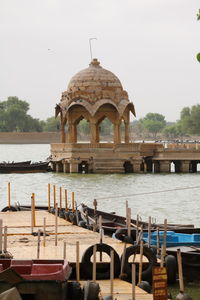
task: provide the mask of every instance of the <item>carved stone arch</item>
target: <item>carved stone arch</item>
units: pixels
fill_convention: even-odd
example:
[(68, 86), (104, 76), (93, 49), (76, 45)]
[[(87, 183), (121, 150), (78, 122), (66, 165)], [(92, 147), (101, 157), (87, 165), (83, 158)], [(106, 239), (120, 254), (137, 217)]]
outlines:
[(81, 99), (71, 102), (71, 104), (67, 107), (67, 111), (69, 111), (73, 108), (72, 107), (79, 105), (83, 107), (92, 115), (93, 111), (92, 106), (89, 102), (83, 99)]
[(109, 104), (113, 106), (118, 112), (119, 113), (118, 107), (117, 106), (112, 100), (108, 99), (102, 99), (100, 100), (94, 104), (92, 108), (92, 112), (91, 115), (94, 116), (102, 106)]

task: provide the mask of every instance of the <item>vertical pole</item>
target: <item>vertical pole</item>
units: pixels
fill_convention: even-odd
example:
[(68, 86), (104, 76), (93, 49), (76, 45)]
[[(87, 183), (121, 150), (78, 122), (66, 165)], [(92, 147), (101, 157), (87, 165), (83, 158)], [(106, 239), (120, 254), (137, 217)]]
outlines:
[(127, 208), (127, 226), (128, 230), (127, 228), (128, 234), (128, 236), (131, 237), (131, 208)]
[(136, 242), (138, 240), (138, 236), (139, 232), (138, 234), (139, 222), (139, 215), (137, 215), (136, 224), (137, 228), (136, 226)]
[[(100, 244), (102, 244), (103, 240), (103, 236), (102, 221), (102, 215), (100, 215), (99, 218), (99, 228), (100, 240)], [(100, 262), (102, 262), (102, 251), (100, 251)]]
[(62, 187), (60, 187), (60, 211), (62, 211)]
[(148, 228), (148, 248), (150, 248), (151, 236), (151, 216), (149, 217)]
[(122, 256), (121, 265), (120, 276), (122, 276), (124, 272), (125, 259), (126, 249), (126, 243), (124, 243), (124, 247)]
[(8, 206), (10, 209), (11, 203), (10, 190), (10, 182), (8, 182)]
[(5, 226), (4, 229), (4, 253), (8, 252), (7, 251), (7, 226)]
[(179, 286), (180, 292), (182, 292), (183, 294), (184, 290), (183, 276), (182, 263), (181, 253), (180, 249), (177, 249), (177, 256), (178, 266), (179, 282)]
[(138, 280), (138, 284), (140, 284), (142, 280), (142, 271), (143, 257), (143, 240), (141, 240), (140, 243), (140, 256), (139, 269)]
[(44, 217), (43, 222), (43, 245), (45, 248), (46, 244), (46, 217)]
[(56, 187), (57, 186), (53, 185), (53, 189), (54, 201), (54, 210), (56, 207)]
[(63, 259), (66, 259), (66, 241), (64, 241), (63, 248)]
[(79, 241), (77, 241), (76, 244), (76, 277), (77, 281), (80, 281), (80, 270), (79, 255)]
[(113, 284), (114, 274), (114, 252), (112, 249), (110, 254), (111, 254), (110, 270), (110, 291), (111, 297), (113, 300), (113, 292), (114, 288)]
[(56, 202), (55, 211), (55, 246), (57, 246), (57, 241), (58, 237), (57, 239), (58, 227), (58, 205)]
[(72, 213), (74, 213), (74, 193), (73, 191), (71, 195), (72, 197)]
[(2, 242), (3, 228), (3, 221), (4, 220), (0, 219), (0, 253), (2, 253)]
[(162, 269), (164, 266), (164, 245), (162, 245), (161, 249), (161, 253), (160, 266)]
[(167, 219), (165, 219), (164, 222), (164, 229), (163, 244), (163, 255), (165, 258), (166, 254), (166, 245), (167, 241), (166, 243), (167, 235)]
[(37, 259), (39, 259), (40, 255), (40, 228), (38, 231), (38, 236), (37, 249)]
[(50, 196), (51, 198), (50, 189), (50, 184), (48, 184), (48, 211), (50, 211), (51, 205), (51, 204), (50, 201), (51, 203)]
[(156, 241), (157, 251), (157, 256), (161, 255), (160, 254), (160, 242), (159, 231), (159, 227), (157, 227), (157, 237), (156, 235), (157, 239)]
[(132, 266), (132, 300), (135, 300), (135, 292), (136, 278), (136, 272), (135, 263), (133, 263)]
[(36, 221), (35, 210), (35, 195), (36, 194), (32, 193), (31, 200), (31, 208), (32, 222), (32, 233), (33, 231), (33, 227), (37, 226), (36, 225)]
[(65, 189), (65, 211), (68, 212), (68, 200), (67, 193), (67, 189)]
[(95, 244), (93, 247), (93, 273), (92, 278), (93, 282), (96, 282), (96, 251), (97, 247)]
[(128, 226), (127, 222), (128, 216), (128, 203), (127, 199), (125, 203), (126, 207), (126, 226)]

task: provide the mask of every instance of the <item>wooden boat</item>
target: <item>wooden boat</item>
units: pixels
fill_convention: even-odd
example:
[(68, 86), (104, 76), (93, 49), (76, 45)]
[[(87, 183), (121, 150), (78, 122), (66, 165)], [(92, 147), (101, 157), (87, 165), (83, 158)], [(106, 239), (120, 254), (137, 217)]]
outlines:
[[(166, 234), (166, 245), (167, 247), (182, 246), (200, 246), (200, 234), (191, 234), (179, 233), (172, 231), (167, 231)], [(157, 232), (152, 232), (150, 238), (150, 244), (154, 246), (158, 245), (157, 244)], [(159, 242), (160, 246), (162, 246), (164, 242), (164, 231), (160, 231), (159, 234)], [(149, 233), (145, 232), (143, 234), (143, 240), (146, 242), (148, 242), (148, 234)]]
[(2, 272), (7, 271), (5, 270), (11, 269), (13, 270), (20, 275), (23, 279), (30, 280), (56, 280), (65, 281), (69, 276), (71, 271), (71, 267), (69, 265), (67, 261), (63, 260), (20, 260), (0, 259), (0, 280), (1, 278)]
[(67, 299), (68, 281), (69, 277), (71, 274), (71, 268), (68, 263), (64, 260), (20, 260), (0, 259), (0, 293), (6, 291), (10, 288), (14, 286), (16, 287), (23, 299), (33, 299), (44, 300), (42, 299), (55, 300), (60, 299), (62, 300)]
[(177, 246), (175, 247), (167, 247), (167, 249), (166, 250), (168, 255), (173, 255), (176, 259), (177, 255), (177, 249), (180, 249), (182, 261), (183, 275), (186, 281), (191, 282), (196, 281), (196, 282), (200, 280), (200, 247), (190, 246)]
[(11, 162), (2, 162), (1, 161), (0, 166), (3, 166), (8, 164), (17, 165), (15, 166), (20, 165), (24, 164), (23, 165), (25, 164), (30, 165), (31, 164), (31, 160), (27, 160), (29, 161), (13, 162), (15, 161)]
[(7, 271), (5, 270), (11, 269), (13, 270), (20, 275), (23, 279), (30, 280), (55, 280), (64, 281), (68, 278), (71, 273), (71, 268), (66, 260), (61, 260), (20, 260), (0, 259), (0, 277), (1, 279), (2, 272)]
[[(99, 210), (94, 211), (94, 209), (87, 206), (83, 204), (81, 204), (81, 208), (80, 209), (82, 218), (85, 222), (87, 226), (90, 226), (98, 222), (99, 221), (97, 221), (100, 215), (102, 216), (102, 227), (104, 230), (105, 234), (111, 235), (120, 229), (125, 229), (127, 225), (126, 224), (126, 218), (122, 216), (117, 215), (114, 213), (108, 213), (103, 211), (99, 211)], [(200, 233), (200, 228), (195, 228), (194, 225), (190, 224), (182, 225), (184, 224), (167, 224), (167, 230), (169, 230), (182, 233), (190, 233), (188, 234), (196, 233)], [(154, 231), (159, 227), (160, 231), (164, 229), (164, 224), (157, 224), (153, 223), (152, 225), (151, 223), (151, 230)], [(134, 231), (135, 231), (137, 222), (135, 219), (131, 219), (131, 230), (133, 231), (133, 235), (135, 235)], [(147, 222), (140, 221), (139, 226), (143, 226), (144, 233), (148, 228), (148, 224)]]
[(43, 172), (50, 171), (51, 169), (49, 166), (49, 162), (41, 162), (31, 163), (31, 161), (27, 161), (23, 162), (18, 162), (4, 163), (0, 163), (0, 173), (26, 173)]

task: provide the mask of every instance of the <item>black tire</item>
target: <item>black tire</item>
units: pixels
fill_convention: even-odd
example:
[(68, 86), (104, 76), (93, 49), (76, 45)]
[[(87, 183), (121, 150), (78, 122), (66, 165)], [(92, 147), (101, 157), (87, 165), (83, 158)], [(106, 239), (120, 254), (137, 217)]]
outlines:
[(152, 290), (151, 286), (148, 281), (142, 281), (138, 284), (138, 288), (139, 287), (145, 291), (150, 294), (151, 292), (151, 288)]
[(68, 221), (70, 221), (69, 216), (71, 213), (72, 212), (69, 211), (65, 212), (65, 219)]
[(100, 287), (98, 283), (89, 281), (88, 281), (84, 284), (83, 288), (84, 294), (84, 300), (98, 300), (99, 298)]
[(128, 236), (128, 232), (127, 228), (122, 228), (117, 230), (116, 230), (115, 234), (115, 238), (117, 238), (117, 239), (122, 241), (123, 242), (130, 243), (134, 244), (134, 242), (136, 239), (136, 233), (135, 229), (131, 230), (131, 237)]
[(69, 220), (73, 225), (77, 225), (76, 213), (74, 212), (73, 214), (72, 211), (69, 215)]
[[(110, 257), (110, 251), (113, 250), (114, 252), (114, 277), (118, 277), (120, 272), (120, 260), (119, 256), (115, 250), (110, 246), (106, 244), (102, 243), (103, 244), (96, 244), (97, 248), (97, 252), (103, 252), (109, 255)], [(82, 265), (84, 276), (87, 278), (92, 278), (92, 263), (90, 259), (93, 254), (93, 246), (91, 246), (83, 253), (82, 260)], [(96, 279), (100, 280), (103, 279), (109, 279), (110, 277), (110, 264), (106, 264), (106, 268), (98, 268), (98, 266), (97, 265), (96, 274)]]
[(83, 298), (83, 293), (80, 283), (76, 281), (73, 281), (68, 283), (68, 292), (67, 292), (70, 299), (75, 300), (82, 300)]
[(78, 224), (80, 227), (87, 228), (87, 225), (85, 221), (82, 220), (78, 222), (80, 223)]
[(168, 281), (169, 284), (173, 284), (176, 283), (177, 264), (175, 256), (171, 255), (167, 255), (165, 258), (165, 263), (167, 271), (167, 275)]
[[(157, 262), (157, 260), (156, 256), (151, 249), (145, 246), (143, 248), (143, 256), (144, 256), (148, 259), (149, 263), (147, 267), (142, 272), (142, 280), (147, 281), (151, 281), (152, 279), (152, 270), (153, 266), (155, 266)], [(126, 248), (124, 264), (124, 271), (128, 276), (130, 279), (132, 272), (131, 265), (128, 261), (130, 256), (135, 254), (139, 254), (140, 252), (140, 246), (138, 245), (134, 245), (127, 248)], [(138, 270), (136, 270), (136, 274), (138, 277)]]
[(5, 212), (10, 211), (15, 212), (19, 210), (15, 207), (13, 206), (7, 207), (9, 206), (7, 206), (5, 207), (1, 210), (1, 212)]

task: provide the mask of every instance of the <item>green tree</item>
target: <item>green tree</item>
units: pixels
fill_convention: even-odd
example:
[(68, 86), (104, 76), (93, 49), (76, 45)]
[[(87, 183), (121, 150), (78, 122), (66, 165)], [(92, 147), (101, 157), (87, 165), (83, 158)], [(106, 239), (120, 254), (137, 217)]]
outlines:
[(162, 132), (161, 131), (166, 125), (165, 117), (162, 115), (158, 113), (148, 113), (144, 118), (139, 120), (141, 124), (143, 129), (145, 129), (150, 133), (152, 134), (155, 139), (156, 137), (158, 132)]
[(54, 117), (50, 117), (45, 120), (47, 121), (42, 121), (42, 126), (44, 131), (49, 132), (55, 132), (59, 131), (60, 125), (60, 120), (58, 117), (57, 119)]
[(33, 118), (29, 115), (27, 113), (29, 109), (29, 105), (30, 104), (25, 101), (19, 100), (18, 97), (7, 97), (9, 98), (5, 101), (0, 102), (0, 131), (12, 132), (13, 131), (25, 132), (26, 131), (41, 131), (42, 127), (39, 120)]

